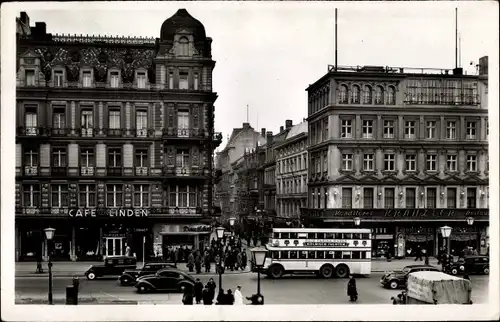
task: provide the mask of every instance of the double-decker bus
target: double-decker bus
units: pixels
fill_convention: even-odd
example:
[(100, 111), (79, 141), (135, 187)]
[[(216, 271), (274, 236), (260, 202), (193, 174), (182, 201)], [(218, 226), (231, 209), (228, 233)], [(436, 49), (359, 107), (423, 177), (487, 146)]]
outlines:
[[(331, 229), (309, 228), (274, 228), (271, 241), (265, 246), (268, 250), (264, 266), (259, 270), (273, 278), (280, 278), (283, 274), (302, 273), (315, 273), (324, 278), (338, 277), (343, 279), (351, 274), (367, 275), (371, 274), (371, 229)], [(258, 268), (252, 265), (252, 271), (256, 272)]]

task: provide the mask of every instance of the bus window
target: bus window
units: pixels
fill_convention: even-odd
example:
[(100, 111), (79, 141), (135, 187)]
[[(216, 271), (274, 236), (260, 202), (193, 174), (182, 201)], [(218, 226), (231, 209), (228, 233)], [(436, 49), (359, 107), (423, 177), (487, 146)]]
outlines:
[(359, 233), (353, 233), (353, 239), (357, 239), (357, 240), (361, 239), (361, 234)]
[(325, 259), (325, 251), (317, 251), (317, 258), (320, 259)]
[(343, 239), (343, 234), (341, 233), (334, 233), (334, 239)]
[(342, 259), (351, 259), (351, 252), (349, 251), (343, 251), (342, 254)]
[(317, 233), (317, 238), (320, 239), (325, 239), (325, 234), (323, 233)]
[(362, 259), (366, 259), (367, 258), (367, 254), (369, 254), (369, 252), (361, 252), (361, 257)]
[(325, 255), (326, 259), (333, 259), (334, 257), (334, 251), (327, 251)]
[(289, 259), (289, 252), (287, 251), (281, 251), (281, 255), (280, 253), (281, 259)]
[(365, 253), (364, 252), (356, 251), (352, 251), (352, 259), (360, 259), (361, 255), (361, 253)]
[(352, 239), (353, 238), (352, 235), (354, 234), (350, 233), (344, 233), (343, 235), (344, 239)]
[(362, 239), (365, 239), (366, 240), (370, 239), (370, 234), (368, 233), (363, 233), (362, 235)]
[(314, 233), (308, 233), (308, 238), (311, 239), (316, 239), (316, 234)]
[(266, 253), (266, 258), (271, 258), (272, 260), (272, 252), (268, 250)]
[(281, 239), (289, 239), (290, 237), (289, 238), (289, 233), (281, 233)]
[(290, 232), (290, 239), (297, 239), (297, 233), (292, 232), (291, 234)]
[(316, 257), (316, 251), (308, 251), (308, 259), (315, 259)]
[(334, 238), (334, 233), (326, 233), (325, 235), (325, 239), (334, 239), (335, 237)]
[(277, 251), (272, 251), (272, 259), (279, 259), (279, 252)]
[(334, 258), (337, 259), (341, 259), (342, 257), (342, 251), (335, 251), (334, 254)]
[(273, 238), (275, 239), (279, 239), (280, 237), (280, 233), (276, 232), (273, 233)]
[(300, 251), (299, 254), (299, 259), (307, 259), (307, 251)]
[(298, 252), (296, 251), (290, 251), (290, 255), (289, 258), (292, 259), (297, 259), (298, 257)]

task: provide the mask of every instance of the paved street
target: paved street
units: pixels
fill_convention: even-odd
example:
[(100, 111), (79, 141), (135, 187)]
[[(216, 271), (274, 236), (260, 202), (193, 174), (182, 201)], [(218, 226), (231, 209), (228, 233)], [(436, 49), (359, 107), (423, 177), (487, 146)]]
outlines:
[[(265, 297), (265, 304), (350, 304), (346, 295), (347, 279), (320, 279), (310, 276), (286, 276), (278, 281), (262, 277), (261, 284), (262, 292)], [(180, 304), (182, 294), (137, 294), (134, 287), (121, 287), (115, 278), (91, 281), (81, 278), (80, 291), (80, 301), (92, 304), (98, 303), (110, 304), (114, 302), (129, 301), (128, 303), (149, 304)], [(369, 277), (357, 278), (358, 291), (360, 295), (358, 303), (363, 304), (389, 304), (391, 296), (397, 295), (399, 291), (385, 289), (378, 283), (383, 273), (374, 273)], [(29, 303), (28, 299), (40, 301), (47, 298), (48, 281), (45, 276), (16, 278), (16, 302)], [(242, 285), (244, 297), (256, 292), (257, 284), (257, 275), (253, 273), (223, 274), (223, 288), (234, 290), (237, 285)], [(489, 277), (480, 275), (471, 277), (473, 287), (472, 298), (474, 303), (483, 303), (487, 301), (488, 285)], [(71, 278), (65, 277), (55, 277), (54, 282), (54, 297), (56, 304), (64, 302), (66, 286), (71, 284)], [(199, 275), (200, 278), (205, 284), (211, 276), (218, 283), (218, 276)]]

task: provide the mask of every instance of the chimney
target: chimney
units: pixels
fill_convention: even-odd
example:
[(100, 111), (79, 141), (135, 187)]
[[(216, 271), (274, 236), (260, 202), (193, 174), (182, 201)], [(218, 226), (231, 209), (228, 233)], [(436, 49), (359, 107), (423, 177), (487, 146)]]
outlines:
[(20, 17), (21, 22), (28, 26), (29, 26), (29, 17), (26, 12), (21, 12)]
[(288, 129), (290, 129), (293, 125), (293, 121), (291, 120), (286, 120), (285, 124), (285, 128)]
[(36, 22), (35, 25), (36, 30), (38, 35), (45, 35), (46, 33), (46, 23), (44, 22)]
[(280, 126), (280, 133), (284, 131), (284, 126)]
[(244, 129), (249, 128), (250, 128), (250, 124), (245, 122), (243, 124), (243, 128), (246, 128)]
[(484, 76), (482, 75), (487, 76), (488, 74), (488, 56), (484, 56), (479, 59), (479, 75)]
[(458, 68), (454, 68), (453, 71), (453, 75), (457, 76), (459, 75), (463, 75), (463, 68), (457, 67)]
[(273, 133), (272, 131), (268, 131), (266, 134), (266, 142), (268, 145), (272, 144), (273, 140)]
[(261, 131), (261, 136), (265, 138), (266, 136), (266, 128), (262, 128)]

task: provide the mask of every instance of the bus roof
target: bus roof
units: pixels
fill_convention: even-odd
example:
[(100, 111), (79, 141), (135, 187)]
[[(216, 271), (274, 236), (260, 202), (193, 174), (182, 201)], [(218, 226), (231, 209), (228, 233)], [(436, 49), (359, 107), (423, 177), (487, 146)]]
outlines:
[(290, 232), (305, 233), (360, 233), (371, 233), (371, 229), (353, 228), (273, 228), (273, 232), (282, 233)]

